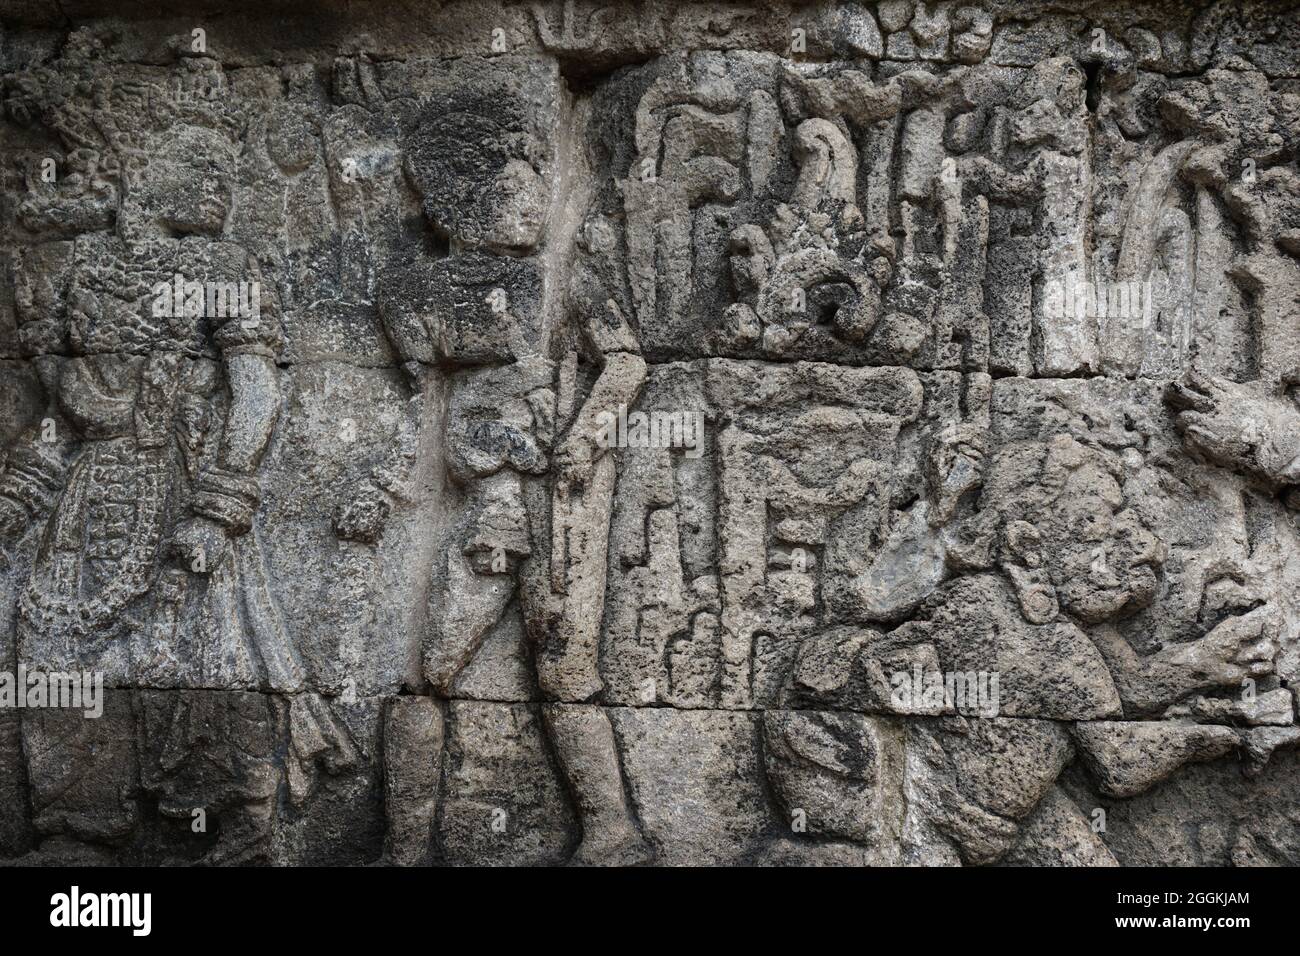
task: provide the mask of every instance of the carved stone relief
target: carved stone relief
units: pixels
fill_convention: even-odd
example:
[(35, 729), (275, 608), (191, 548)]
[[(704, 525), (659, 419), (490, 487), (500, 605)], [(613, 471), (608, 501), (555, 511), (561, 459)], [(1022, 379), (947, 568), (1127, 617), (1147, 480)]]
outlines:
[[(0, 0), (0, 859), (12, 862), (1089, 865), (1300, 862), (1296, 704), (1300, 650), (1300, 19), (1256, 4), (1209, 3), (1191, 20), (1172, 6), (974, 3), (592, 3), (292, 4), (272, 15), (240, 2), (237, 22), (70, 0), (80, 26)], [(65, 680), (78, 706), (30, 693)]]

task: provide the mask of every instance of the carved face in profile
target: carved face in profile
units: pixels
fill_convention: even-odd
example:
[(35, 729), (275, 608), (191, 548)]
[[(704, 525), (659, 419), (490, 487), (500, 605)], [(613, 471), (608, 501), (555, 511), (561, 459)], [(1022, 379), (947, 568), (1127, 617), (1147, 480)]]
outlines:
[(404, 144), (406, 173), (422, 200), (424, 214), (433, 227), (459, 244), (499, 251), (528, 249), (539, 243), (546, 206), (545, 183), (534, 166), (538, 145), (530, 134), (492, 117), (503, 113), (500, 104), (484, 103), (436, 103), (425, 112)]
[(1021, 146), (1045, 145), (1068, 152), (1076, 152), (1081, 145), (1079, 124), (1085, 101), (1086, 78), (1075, 62), (1067, 57), (1043, 61), (1033, 69), (1017, 97), (1020, 108), (1012, 123), (1013, 138)]
[(1054, 507), (1044, 518), (1049, 531), (1044, 540), (1045, 559), (1063, 609), (1084, 621), (1095, 624), (1148, 605), (1156, 593), (1162, 561), (1160, 544), (1154, 535), (1143, 526), (1133, 510), (1123, 508), (1117, 500), (1121, 490), (1113, 477), (1080, 472), (1073, 474)]
[[(1051, 580), (1062, 610), (1087, 623), (1099, 623), (1143, 608), (1155, 597), (1164, 560), (1164, 546), (1127, 506), (1118, 476), (1119, 465), (1097, 450), (1085, 447), (1065, 435), (1045, 445), (1036, 442), (1000, 456), (995, 468), (1005, 481), (1009, 472), (1018, 472), (1022, 490), (1006, 505), (1006, 512), (1032, 527), (1033, 533), (1017, 544), (1018, 560), (1031, 568), (1040, 566)], [(995, 493), (1003, 482), (995, 478), (989, 490)]]

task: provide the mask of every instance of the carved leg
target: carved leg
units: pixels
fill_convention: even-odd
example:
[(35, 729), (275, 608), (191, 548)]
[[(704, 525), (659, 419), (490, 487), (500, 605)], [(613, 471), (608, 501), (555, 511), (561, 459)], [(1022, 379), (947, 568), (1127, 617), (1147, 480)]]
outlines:
[(427, 864), (432, 856), (435, 834), (436, 814), (440, 798), (441, 767), (445, 741), (446, 719), (440, 702), (424, 697), (399, 697), (391, 701), (384, 719), (384, 780), (388, 830), (386, 840), (386, 858), (395, 865), (412, 866)]
[(603, 708), (592, 705), (549, 704), (542, 707), (544, 723), (570, 790), (582, 825), (582, 839), (570, 862), (580, 865), (630, 865), (651, 860), (652, 852), (635, 823), (623, 786), (623, 776), (612, 726)]

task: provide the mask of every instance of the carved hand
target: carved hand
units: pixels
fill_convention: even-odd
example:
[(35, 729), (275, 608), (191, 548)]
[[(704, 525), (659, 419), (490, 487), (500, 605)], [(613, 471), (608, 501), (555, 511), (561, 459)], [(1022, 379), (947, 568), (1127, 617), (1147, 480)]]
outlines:
[(1226, 687), (1238, 685), (1247, 677), (1259, 677), (1273, 672), (1279, 622), (1275, 608), (1266, 605), (1243, 615), (1224, 620), (1200, 640), (1170, 648), (1160, 654), (1166, 664), (1181, 671), (1184, 679), (1195, 686), (1217, 686)]
[(374, 544), (381, 535), (390, 510), (388, 500), (378, 488), (367, 482), (358, 487), (349, 499), (340, 505), (334, 516), (334, 528), (340, 539)]
[(576, 427), (569, 432), (557, 448), (554, 457), (554, 465), (559, 479), (568, 484), (581, 487), (586, 484), (594, 466), (595, 457), (593, 452), (592, 441), (588, 436), (581, 434)]
[(204, 517), (193, 517), (178, 525), (173, 534), (170, 545), (171, 552), (178, 562), (193, 573), (208, 574), (223, 560), (229, 547), (229, 536), (227, 530), (217, 522)]
[(1169, 387), (1168, 402), (1181, 410), (1177, 417), (1177, 424), (1189, 448), (1214, 462), (1277, 483), (1292, 483), (1298, 477), (1290, 473), (1300, 448), (1300, 416), (1288, 402), (1260, 392), (1258, 388), (1190, 371)]

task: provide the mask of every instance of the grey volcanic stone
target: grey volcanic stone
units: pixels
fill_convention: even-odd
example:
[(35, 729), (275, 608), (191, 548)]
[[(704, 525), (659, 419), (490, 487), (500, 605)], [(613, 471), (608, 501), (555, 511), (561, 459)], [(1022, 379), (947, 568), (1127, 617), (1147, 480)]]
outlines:
[(693, 2), (180, 0), (176, 3), (0, 0), (0, 861), (23, 864), (1244, 865), (1300, 863), (1296, 692), (1300, 671), (1300, 16), (1264, 2), (1142, 5), (1113, 2)]

